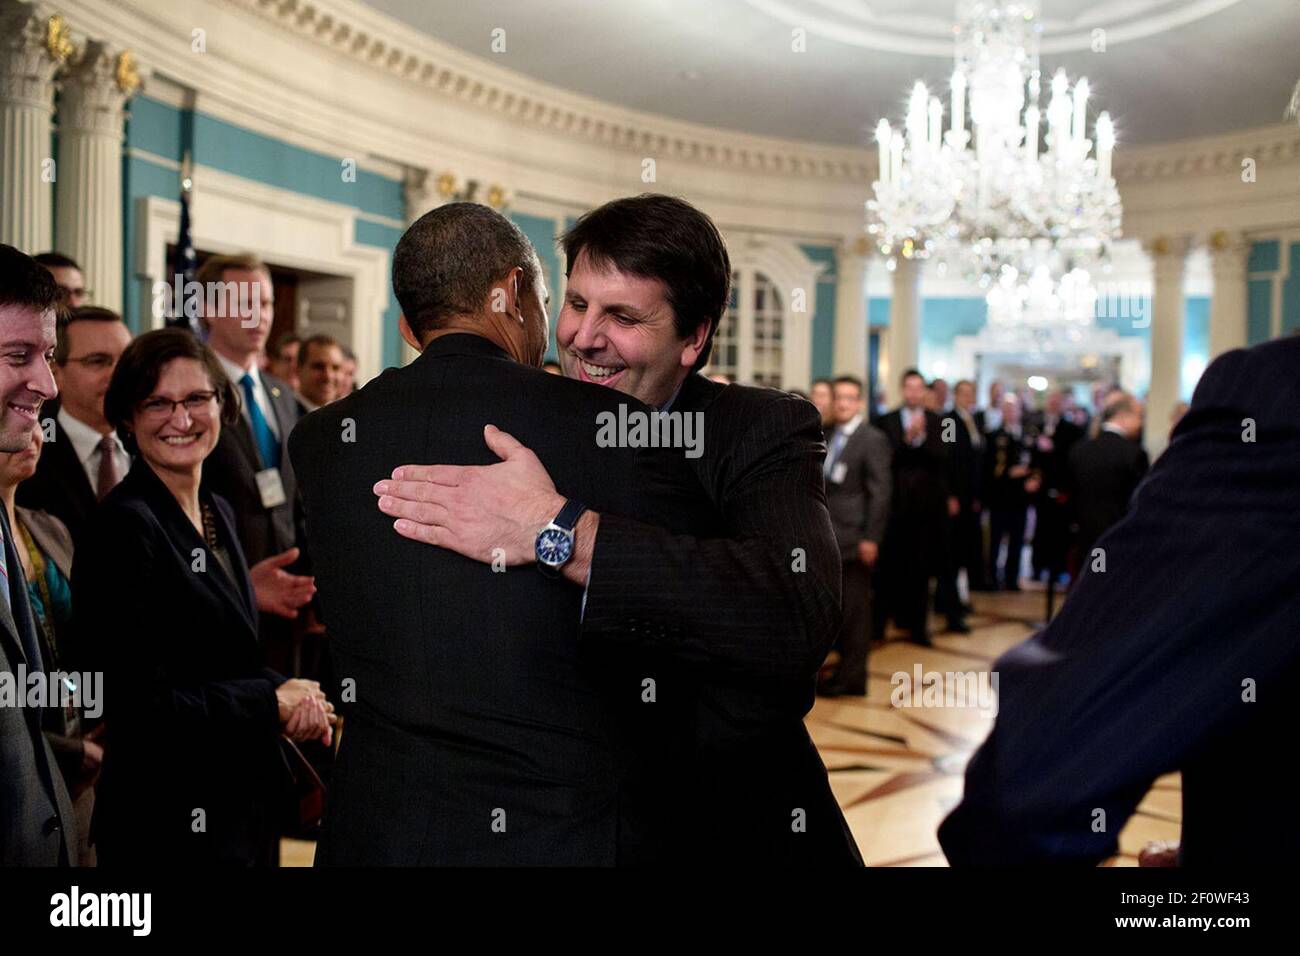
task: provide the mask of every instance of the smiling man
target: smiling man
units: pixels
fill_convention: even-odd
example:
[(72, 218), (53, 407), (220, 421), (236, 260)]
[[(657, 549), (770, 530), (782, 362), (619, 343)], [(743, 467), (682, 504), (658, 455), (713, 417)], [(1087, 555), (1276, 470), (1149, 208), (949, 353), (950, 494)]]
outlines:
[(631, 518), (585, 510), (565, 547), (552, 549), (552, 526), (568, 492), (529, 450), (509, 435), (489, 428), (487, 444), (504, 462), (484, 467), (403, 465), (376, 486), (381, 510), (395, 518), (398, 533), (487, 563), (502, 555), (507, 564), (540, 563), (582, 589), (581, 634), (586, 647), (619, 649), (648, 676), (655, 700), (675, 707), (681, 720), (672, 735), (655, 732), (648, 746), (662, 750), (657, 799), (668, 839), (664, 859), (772, 865), (856, 865), (861, 861), (802, 719), (813, 703), (815, 675), (839, 628), (840, 567), (820, 474), (825, 447), (816, 408), (781, 391), (712, 383), (701, 372), (729, 298), (731, 267), (723, 239), (708, 216), (681, 200), (657, 194), (610, 202), (584, 215), (563, 238), (569, 272), (556, 338), (567, 377), (612, 388), (662, 411), (703, 414), (703, 455), (686, 459), (722, 531), (684, 536)]
[[(11, 699), (0, 706), (0, 866), (77, 865), (75, 844), (67, 836), (75, 831), (75, 820), (65, 785), (42, 731), (40, 707), (18, 706)], [(0, 400), (0, 452), (21, 452), (30, 446), (42, 403), (58, 394), (49, 364), (55, 344), (55, 318), (62, 295), (48, 271), (10, 245), (0, 245)], [(0, 673), (8, 683), (24, 672), (29, 676), (44, 669), (28, 597), (28, 588), (5, 510), (0, 507)]]

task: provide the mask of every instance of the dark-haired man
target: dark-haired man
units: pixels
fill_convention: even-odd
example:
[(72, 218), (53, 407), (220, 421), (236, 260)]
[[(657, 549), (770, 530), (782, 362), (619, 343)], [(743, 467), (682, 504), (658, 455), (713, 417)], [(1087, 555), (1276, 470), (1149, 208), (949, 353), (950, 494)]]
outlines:
[[(42, 729), (42, 706), (33, 705), (28, 693), (33, 680), (46, 678), (23, 568), (5, 509), (0, 507), (0, 681), (6, 685), (6, 704), (0, 707), (0, 866), (39, 866), (76, 865), (75, 819), (66, 788)], [(55, 318), (63, 297), (47, 270), (10, 245), (0, 245), (0, 347), (6, 357), (0, 368), (0, 452), (21, 452), (30, 446), (42, 403), (58, 393), (49, 364), (56, 341)]]
[(312, 411), (343, 396), (343, 371), (345, 358), (340, 343), (329, 335), (314, 335), (301, 343), (298, 360), (299, 399), (306, 411)]
[[(714, 383), (702, 374), (729, 294), (731, 266), (722, 237), (707, 216), (678, 198), (648, 195), (613, 201), (586, 214), (563, 238), (569, 277), (556, 331), (559, 352), (569, 378), (602, 385), (669, 414), (702, 422), (702, 455), (683, 454), (719, 527), (682, 534), (616, 512), (587, 512), (579, 523), (573, 553), (561, 571), (583, 596), (582, 634), (584, 646), (627, 651), (657, 688), (660, 711), (680, 722), (655, 778), (666, 860), (770, 864), (861, 864), (802, 718), (814, 700), (815, 675), (838, 631), (840, 567), (820, 474), (825, 453), (820, 418), (811, 404), (779, 391)], [(384, 512), (399, 516), (398, 532), (488, 562), (496, 551), (506, 564), (532, 563), (536, 537), (570, 489), (538, 462), (524, 436), (492, 434), (489, 447), (506, 461), (486, 468), (404, 467), (400, 478), (376, 486)]]
[(131, 340), (131, 333), (118, 315), (107, 309), (89, 306), (74, 309), (58, 322), (53, 372), (60, 393), (57, 401), (49, 404), (43, 417), (45, 429), (54, 424), (49, 440), (44, 443), (34, 476), (17, 486), (17, 504), (54, 515), (66, 525), (75, 543), (97, 502), (126, 475), (132, 459), (104, 415), (103, 400), (116, 363)]
[(901, 376), (903, 405), (881, 417), (876, 425), (889, 438), (893, 459), (893, 508), (881, 559), (884, 587), (877, 591), (890, 593), (889, 606), (876, 609), (877, 633), (883, 633), (885, 616), (891, 616), (899, 627), (908, 631), (911, 641), (928, 647), (929, 580), (943, 571), (947, 560), (946, 523), (950, 514), (946, 447), (942, 441), (940, 417), (925, 406), (930, 389), (917, 369), (907, 369)]
[(829, 431), (835, 424), (834, 394), (831, 380), (824, 378), (818, 378), (811, 383), (809, 393), (809, 399), (818, 410), (824, 431)]
[(1126, 514), (1131, 497), (1148, 471), (1149, 459), (1139, 440), (1143, 426), (1143, 407), (1141, 401), (1132, 395), (1121, 391), (1111, 396), (1101, 411), (1099, 434), (1074, 445), (1069, 456), (1069, 478), (1074, 514), (1078, 522), (1078, 558), (1081, 569), (1093, 561), (1092, 552), (1097, 539)]
[(842, 657), (833, 675), (818, 689), (823, 696), (863, 695), (867, 692), (866, 671), (872, 624), (871, 607), (871, 578), (886, 531), (892, 489), (891, 452), (888, 440), (880, 430), (866, 421), (862, 381), (852, 376), (840, 376), (833, 382), (833, 413), (835, 422), (828, 434), (828, 451), (823, 469), (828, 506), (841, 558), (843, 619), (838, 641)]
[(34, 255), (34, 260), (48, 270), (64, 294), (64, 305), (68, 308), (79, 308), (86, 304), (88, 296), (81, 268), (73, 258), (57, 252), (47, 252)]

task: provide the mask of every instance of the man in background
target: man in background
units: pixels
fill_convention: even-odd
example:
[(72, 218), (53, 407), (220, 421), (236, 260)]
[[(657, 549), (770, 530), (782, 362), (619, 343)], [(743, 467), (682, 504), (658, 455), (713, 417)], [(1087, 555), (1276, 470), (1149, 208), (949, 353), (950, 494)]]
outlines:
[[(1022, 428), (1020, 399), (1009, 392), (1003, 399), (999, 427), (989, 434), (984, 486), (990, 520), (990, 531), (988, 563), (993, 590), (1018, 591), (1028, 507), (1031, 495), (1038, 490), (1038, 482), (1031, 472), (1032, 450)], [(1006, 561), (998, 561), (1004, 542), (1006, 547)]]
[(64, 294), (64, 305), (68, 308), (76, 308), (87, 305), (89, 294), (85, 287), (84, 278), (79, 264), (72, 258), (63, 254), (51, 251), (35, 255), (34, 260), (48, 270)]
[(1066, 390), (1054, 389), (1047, 394), (1043, 411), (1036, 418), (1032, 436), (1032, 469), (1039, 475), (1040, 485), (1034, 500), (1036, 519), (1032, 554), (1033, 572), (1036, 579), (1045, 574), (1052, 578), (1060, 576), (1066, 569), (1070, 538), (1070, 522), (1069, 487), (1070, 477), (1069, 455), (1073, 445), (1084, 437), (1084, 431), (1064, 416)]
[(818, 378), (811, 383), (808, 398), (817, 409), (821, 419), (823, 430), (828, 431), (836, 425), (836, 415), (834, 405), (833, 383), (827, 378)]
[(1078, 443), (1071, 451), (1069, 465), (1075, 517), (1078, 523), (1078, 553), (1081, 568), (1091, 563), (1094, 545), (1104, 532), (1122, 518), (1137, 487), (1145, 476), (1149, 465), (1148, 457), (1138, 440), (1143, 428), (1144, 406), (1135, 396), (1121, 392), (1112, 396), (1102, 409), (1100, 430), (1097, 436)]
[(270, 347), (266, 371), (287, 383), (296, 390), (298, 386), (298, 360), (301, 343), (300, 337), (295, 332), (285, 332)]
[(34, 476), (17, 486), (16, 502), (23, 507), (47, 512), (63, 522), (75, 542), (98, 500), (108, 493), (127, 473), (132, 461), (116, 432), (104, 416), (103, 399), (119, 358), (131, 341), (131, 333), (116, 312), (97, 307), (85, 306), (74, 309), (57, 322), (57, 341), (53, 358), (53, 374), (59, 390), (59, 398), (43, 408), (43, 424), (51, 438), (44, 443)]
[(929, 390), (919, 371), (910, 368), (901, 375), (903, 405), (881, 417), (877, 425), (890, 441), (893, 470), (893, 486), (890, 522), (881, 556), (882, 587), (877, 589), (877, 594), (889, 593), (889, 607), (877, 601), (875, 633), (884, 635), (885, 616), (892, 616), (897, 625), (908, 632), (911, 641), (929, 647), (929, 580), (942, 572), (947, 560), (946, 524), (948, 513), (947, 452), (941, 437), (942, 428), (939, 416), (925, 407)]
[(865, 420), (865, 404), (861, 380), (843, 375), (833, 382), (833, 425), (828, 435), (828, 451), (823, 469), (828, 507), (840, 554), (842, 618), (838, 641), (841, 657), (834, 674), (817, 689), (822, 696), (863, 695), (867, 692), (867, 663), (872, 627), (871, 602), (871, 578), (887, 526), (892, 488), (891, 450), (886, 435)]
[(344, 356), (341, 345), (333, 338), (327, 335), (315, 335), (301, 342), (298, 363), (299, 399), (305, 410), (309, 412), (336, 400), (346, 394), (343, 390)]
[[(940, 591), (947, 606), (940, 609), (949, 617), (949, 629), (961, 633), (969, 629), (963, 620), (965, 608), (961, 605), (956, 582), (958, 571), (965, 568), (969, 590), (984, 589), (984, 554), (981, 523), (983, 464), (985, 437), (975, 417), (976, 392), (973, 382), (963, 379), (954, 384), (954, 408), (943, 420), (944, 436), (951, 434), (952, 440), (948, 445), (949, 507), (952, 544), (950, 565)], [(957, 502), (954, 515), (952, 503), (954, 498)]]

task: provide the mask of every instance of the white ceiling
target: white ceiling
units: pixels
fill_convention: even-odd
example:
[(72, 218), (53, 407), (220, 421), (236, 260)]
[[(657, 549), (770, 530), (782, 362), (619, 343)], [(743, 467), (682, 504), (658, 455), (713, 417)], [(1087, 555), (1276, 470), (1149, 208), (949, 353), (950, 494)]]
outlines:
[[(848, 145), (867, 145), (880, 116), (898, 117), (915, 78), (945, 92), (952, 65), (950, 42), (955, 0), (545, 0), (437, 0), (363, 0), (367, 5), (431, 36), (519, 73), (623, 106), (708, 125), (779, 137)], [(1163, 142), (1280, 122), (1300, 73), (1300, 0), (1043, 0), (1043, 73), (1063, 67), (1074, 77), (1086, 73), (1094, 89), (1093, 107), (1111, 112), (1124, 143)], [(791, 52), (792, 29), (807, 30), (807, 53)], [(1106, 52), (1090, 50), (1094, 28), (1106, 30)], [(494, 29), (505, 29), (506, 52), (491, 52)]]

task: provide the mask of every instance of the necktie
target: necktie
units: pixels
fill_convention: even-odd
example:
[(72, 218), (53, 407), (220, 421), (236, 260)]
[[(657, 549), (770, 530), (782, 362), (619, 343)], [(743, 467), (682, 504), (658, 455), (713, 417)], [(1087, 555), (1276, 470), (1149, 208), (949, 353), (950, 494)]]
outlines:
[(97, 497), (101, 499), (117, 485), (121, 478), (117, 465), (116, 452), (116, 442), (114, 437), (112, 433), (103, 436), (98, 446), (100, 457), (97, 478)]
[(9, 578), (3, 530), (0, 530), (0, 588), (3, 592), (3, 596), (6, 604), (12, 611), (12, 599), (10, 593)]
[(832, 439), (831, 447), (824, 464), (824, 477), (830, 476), (846, 442), (846, 437), (842, 429), (837, 428)]
[(251, 373), (245, 373), (240, 382), (243, 389), (246, 406), (249, 412), (254, 438), (258, 448), (264, 468), (278, 468), (280, 461), (280, 447), (262, 411), (255, 398), (253, 377)]

